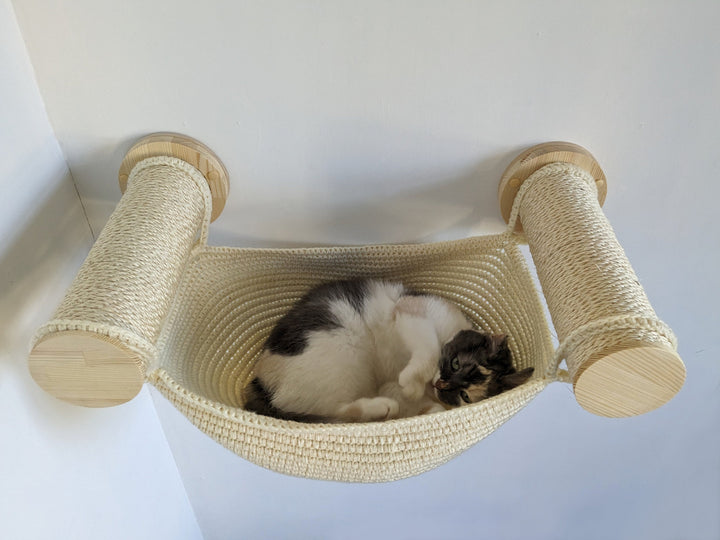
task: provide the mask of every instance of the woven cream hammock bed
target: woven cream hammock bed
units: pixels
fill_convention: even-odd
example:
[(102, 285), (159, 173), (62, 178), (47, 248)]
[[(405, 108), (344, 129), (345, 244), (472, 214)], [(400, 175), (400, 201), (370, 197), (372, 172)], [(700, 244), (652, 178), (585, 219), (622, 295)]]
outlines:
[[(37, 330), (29, 360), (31, 374), (41, 387), (61, 400), (92, 407), (120, 404), (134, 397), (148, 380), (196, 426), (233, 452), (264, 467), (296, 476), (345, 481), (373, 482), (394, 480), (421, 473), (456, 456), (498, 428), (554, 380), (572, 382), (578, 402), (590, 412), (607, 416), (630, 416), (651, 410), (671, 399), (684, 383), (685, 371), (671, 330), (658, 319), (600, 208), (605, 192), (605, 176), (589, 152), (571, 143), (545, 143), (522, 153), (508, 168), (500, 183), (501, 210), (509, 226), (502, 234), (439, 243), (298, 249), (240, 249), (207, 246), (208, 223), (221, 213), (227, 194), (227, 173), (215, 155), (198, 141), (175, 134), (155, 134), (141, 140), (127, 153), (119, 175), (124, 194), (52, 320)], [(365, 275), (400, 280), (418, 290), (440, 295), (454, 302), (483, 330), (506, 333), (518, 368), (535, 367), (533, 378), (518, 388), (473, 405), (434, 414), (376, 423), (323, 425), (282, 421), (242, 410), (241, 390), (253, 375), (253, 366), (273, 325), (310, 287), (322, 281)], [(527, 241), (561, 346), (554, 349), (540, 299), (518, 244)], [(557, 367), (565, 359), (567, 372)]]

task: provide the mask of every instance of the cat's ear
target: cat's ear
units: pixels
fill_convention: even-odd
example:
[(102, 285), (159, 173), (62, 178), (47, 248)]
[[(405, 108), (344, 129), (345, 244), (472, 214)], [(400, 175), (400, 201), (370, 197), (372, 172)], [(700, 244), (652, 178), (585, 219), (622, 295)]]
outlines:
[(502, 349), (507, 347), (507, 334), (494, 334), (490, 336), (492, 354), (495, 354)]
[(491, 345), (491, 362), (508, 370), (512, 368), (511, 353), (509, 348), (507, 335), (503, 334), (498, 334), (496, 335), (492, 335), (490, 339)]
[(480, 348), (489, 348), (490, 344), (490, 335), (471, 330), (461, 330), (447, 343), (443, 347), (441, 351), (444, 357), (451, 358), (455, 356), (460, 352), (465, 352)]
[(452, 342), (454, 342), (458, 350), (463, 350), (467, 351), (475, 349), (488, 349), (492, 348), (492, 338), (490, 334), (485, 333), (472, 330), (463, 330), (458, 332)]
[(457, 349), (454, 343), (453, 339), (442, 346), (441, 351), (441, 356), (445, 358), (451, 358), (455, 356)]
[(534, 368), (530, 367), (521, 371), (512, 373), (511, 374), (503, 375), (500, 380), (502, 384), (504, 390), (509, 390), (518, 386), (524, 383), (530, 378), (534, 371)]

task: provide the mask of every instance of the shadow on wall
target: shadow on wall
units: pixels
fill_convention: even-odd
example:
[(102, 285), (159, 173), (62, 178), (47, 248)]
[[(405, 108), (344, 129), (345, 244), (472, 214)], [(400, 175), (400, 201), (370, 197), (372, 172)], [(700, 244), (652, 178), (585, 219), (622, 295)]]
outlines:
[[(28, 221), (28, 226), (16, 236), (14, 241), (0, 256), (0, 283), (2, 287), (2, 301), (0, 305), (0, 342), (4, 353), (10, 351), (10, 366), (27, 372), (27, 355), (30, 340), (37, 326), (50, 318), (91, 246), (92, 238), (69, 174), (56, 184), (55, 190), (49, 194), (33, 216)], [(19, 354), (21, 350), (26, 354)]]
[[(411, 182), (406, 178), (387, 179), (387, 184), (420, 187), (400, 189), (387, 196), (369, 194), (351, 201), (331, 203), (317, 199), (291, 207), (274, 208), (271, 202), (261, 206), (252, 201), (245, 201), (237, 193), (243, 186), (234, 185), (231, 177), (231, 198), (235, 189), (235, 199), (230, 200), (225, 212), (232, 214), (234, 224), (241, 223), (241, 230), (228, 230), (222, 217), (210, 228), (210, 244), (249, 247), (295, 247), (329, 245), (384, 243), (424, 242), (462, 238), (473, 235), (501, 232), (505, 226), (500, 216), (497, 188), (502, 172), (519, 149), (494, 154), (463, 170), (437, 174), (430, 178), (414, 178)], [(359, 179), (355, 184), (363, 185)]]
[[(291, 136), (271, 122), (261, 146), (242, 145), (242, 136), (228, 140), (193, 133), (210, 146), (224, 162), (230, 172), (230, 195), (224, 212), (210, 229), (210, 244), (249, 247), (299, 247), (304, 246), (416, 242), (459, 238), (504, 229), (497, 199), (497, 186), (503, 170), (525, 146), (499, 149), (489, 141), (456, 141), (421, 132), (398, 132), (389, 126), (358, 123), (310, 126)], [(116, 173), (126, 151), (140, 138), (153, 130), (144, 130), (121, 139), (90, 138), (74, 142), (87, 150), (73, 163), (93, 232), (98, 234), (120, 199)]]
[[(120, 165), (126, 153), (136, 141), (147, 133), (140, 133), (120, 140), (116, 138), (102, 137), (77, 137), (75, 141), (76, 146), (83, 149), (80, 155), (75, 156), (73, 160), (73, 173), (82, 194), (82, 200), (87, 216), (88, 221), (95, 237), (98, 237), (102, 229), (120, 200), (122, 195), (118, 180), (118, 173)], [(80, 177), (86, 181), (79, 183)]]

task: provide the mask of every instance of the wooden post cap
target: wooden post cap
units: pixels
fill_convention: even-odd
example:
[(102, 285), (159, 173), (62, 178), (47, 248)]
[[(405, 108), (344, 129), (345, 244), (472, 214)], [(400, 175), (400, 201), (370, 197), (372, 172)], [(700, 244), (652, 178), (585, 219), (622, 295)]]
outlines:
[[(517, 194), (524, 181), (536, 171), (548, 164), (560, 162), (574, 164), (588, 171), (593, 177), (596, 183), (600, 205), (604, 203), (607, 191), (607, 185), (605, 175), (597, 162), (590, 152), (576, 144), (567, 142), (557, 141), (539, 144), (528, 149), (517, 156), (506, 169), (501, 178), (498, 189), (499, 202), (502, 216), (506, 223), (509, 221), (514, 201)], [(516, 227), (516, 232), (522, 232), (522, 225), (519, 218)]]
[[(584, 189), (565, 199), (568, 204), (576, 203), (585, 212), (578, 215), (571, 232), (553, 226), (564, 222), (558, 217), (563, 208), (545, 214), (564, 189), (574, 189), (579, 186), (562, 183), (551, 184), (551, 177), (535, 193), (539, 201), (536, 208), (524, 208), (523, 216), (528, 226), (527, 235), (543, 291), (548, 301), (557, 328), (563, 328), (565, 336), (559, 335), (561, 341), (574, 329), (582, 328), (588, 321), (565, 308), (572, 304), (577, 310), (592, 302), (596, 320), (636, 314), (654, 318), (654, 313), (620, 246), (591, 194)], [(584, 408), (594, 414), (610, 417), (625, 417), (649, 412), (670, 400), (681, 389), (685, 379), (685, 366), (670, 344), (670, 339), (622, 338), (621, 332), (612, 337), (618, 341), (610, 345), (588, 332), (584, 337), (582, 353), (585, 357), (566, 355), (577, 401)], [(518, 155), (507, 168), (500, 181), (498, 194), (503, 218), (509, 221), (515, 199), (524, 182), (538, 170), (553, 163), (572, 164), (587, 172), (594, 179), (599, 203), (603, 204), (607, 191), (606, 177), (592, 154), (580, 146), (566, 142), (549, 142), (534, 146)], [(618, 271), (613, 273), (612, 282), (606, 282), (602, 271), (595, 261), (612, 261)], [(561, 272), (552, 265), (568, 266), (568, 261), (579, 261), (573, 272)], [(579, 263), (588, 265), (589, 272), (583, 273)], [(587, 224), (592, 236), (580, 226)], [(523, 230), (518, 219), (515, 231)]]
[(624, 417), (642, 414), (656, 409), (674, 397), (684, 384), (686, 373), (685, 366), (678, 354), (671, 349), (651, 346), (641, 346), (619, 350), (587, 362), (576, 375), (573, 384), (576, 399), (583, 408), (594, 414), (609, 417)]
[(215, 220), (221, 213), (227, 200), (229, 191), (229, 176), (223, 164), (214, 152), (198, 140), (181, 134), (173, 133), (154, 133), (137, 141), (126, 154), (121, 164), (118, 175), (121, 190), (124, 194), (130, 173), (137, 163), (149, 157), (165, 156), (176, 157), (188, 163), (200, 171), (206, 179), (210, 188), (212, 199), (211, 221)]
[(140, 358), (117, 341), (89, 332), (66, 331), (50, 334), (36, 344), (29, 356), (29, 369), (33, 378), (41, 388), (61, 400), (77, 405), (89, 407), (107, 407), (124, 403), (135, 397), (141, 389), (145, 379), (143, 364)]

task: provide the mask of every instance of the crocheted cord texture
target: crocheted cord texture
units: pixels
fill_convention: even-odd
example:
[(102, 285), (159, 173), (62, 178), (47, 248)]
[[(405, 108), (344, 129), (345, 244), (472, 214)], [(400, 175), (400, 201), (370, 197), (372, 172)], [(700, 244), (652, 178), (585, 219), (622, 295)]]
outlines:
[[(237, 454), (261, 466), (291, 475), (339, 481), (377, 482), (394, 480), (421, 473), (454, 457), (492, 432), (527, 404), (551, 381), (568, 378), (556, 366), (566, 354), (571, 375), (588, 355), (620, 341), (636, 340), (674, 344), (672, 333), (655, 316), (619, 246), (596, 228), (609, 227), (597, 205), (590, 204), (595, 184), (579, 169), (559, 164), (547, 166), (528, 178), (518, 194), (509, 228), (502, 234), (425, 244), (289, 249), (238, 249), (206, 246), (211, 200), (207, 182), (197, 170), (176, 158), (158, 157), (142, 160), (131, 172), (127, 190), (52, 320), (37, 331), (35, 343), (51, 332), (82, 329), (115, 339), (140, 356), (147, 379), (203, 432)], [(507, 334), (517, 368), (535, 367), (533, 379), (518, 388), (479, 403), (436, 414), (365, 424), (300, 424), (257, 415), (242, 409), (241, 390), (253, 378), (253, 366), (274, 323), (312, 286), (323, 281), (362, 276), (400, 280), (421, 291), (441, 296), (457, 304), (479, 329)], [(562, 345), (555, 352), (542, 305), (519, 245), (525, 239), (511, 232), (520, 214)], [(582, 229), (577, 221), (587, 221), (589, 212), (594, 222)], [(555, 183), (558, 175), (572, 179)]]
[(598, 202), (596, 185), (593, 177), (586, 171), (572, 164), (554, 163), (541, 168), (526, 180), (517, 195), (509, 223), (512, 228), (519, 217), (522, 221), (529, 246), (560, 344), (553, 365), (565, 357), (572, 380), (576, 380), (584, 363), (589, 359), (609, 351), (647, 344), (676, 350), (677, 344), (672, 330), (658, 318)]

